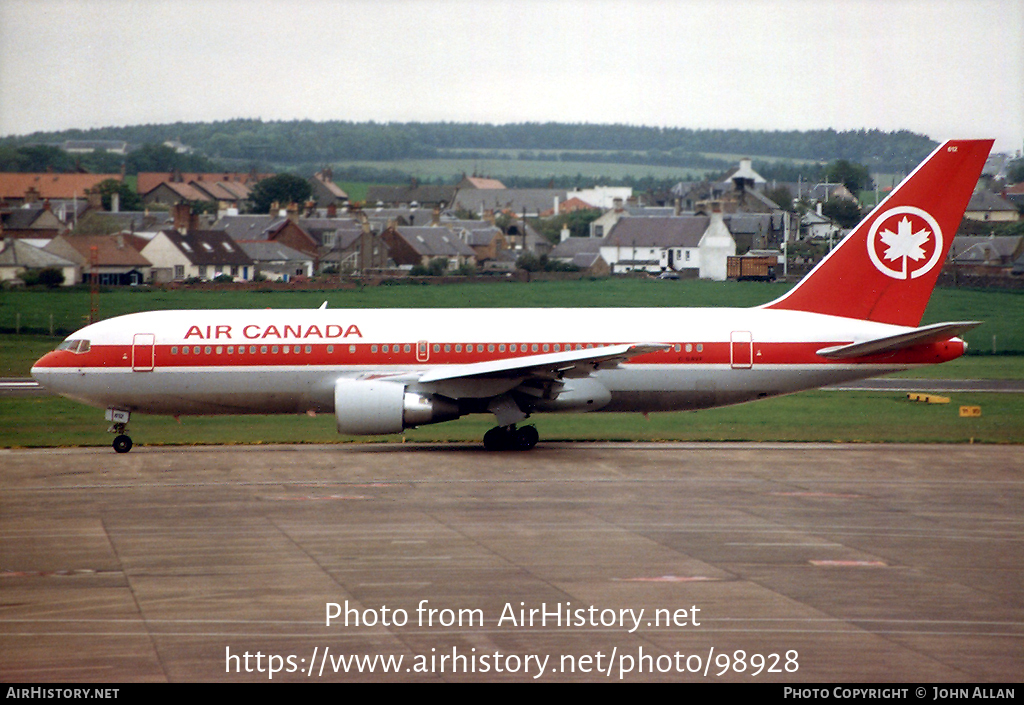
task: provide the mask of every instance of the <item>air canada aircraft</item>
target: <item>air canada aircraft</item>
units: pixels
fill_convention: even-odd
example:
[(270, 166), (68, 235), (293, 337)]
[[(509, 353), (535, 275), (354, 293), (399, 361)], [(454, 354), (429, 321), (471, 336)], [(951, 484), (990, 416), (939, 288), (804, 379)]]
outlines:
[(931, 292), (991, 147), (992, 140), (962, 140), (944, 142), (803, 279), (779, 299), (751, 309), (621, 308), (346, 310), (253, 310), (165, 311), (130, 314), (95, 323), (73, 334), (34, 364), (32, 376), (50, 391), (105, 410), (117, 453), (133, 447), (126, 430), (132, 414), (200, 415), (334, 413), (341, 434), (382, 435), (475, 413), (493, 413), (497, 423), (482, 439), (488, 450), (530, 449), (539, 441), (536, 428), (522, 422), (539, 412), (653, 412), (700, 409), (749, 401), (956, 359), (967, 347), (958, 336), (980, 323), (952, 322), (919, 326)]

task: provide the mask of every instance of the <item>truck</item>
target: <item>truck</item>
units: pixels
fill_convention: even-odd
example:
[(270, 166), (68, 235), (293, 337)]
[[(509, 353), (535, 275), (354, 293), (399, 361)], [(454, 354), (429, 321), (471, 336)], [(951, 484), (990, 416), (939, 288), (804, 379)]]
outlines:
[(740, 281), (747, 280), (772, 281), (776, 280), (776, 268), (778, 264), (777, 257), (760, 255), (732, 256), (727, 258), (727, 279)]

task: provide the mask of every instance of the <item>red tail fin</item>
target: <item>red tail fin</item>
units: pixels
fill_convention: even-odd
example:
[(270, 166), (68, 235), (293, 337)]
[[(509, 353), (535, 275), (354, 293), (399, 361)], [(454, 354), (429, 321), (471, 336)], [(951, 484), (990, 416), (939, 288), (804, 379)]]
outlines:
[(943, 143), (856, 227), (845, 239), (787, 294), (768, 304), (766, 308), (796, 310), (916, 327), (923, 315), (940, 270), (993, 143), (989, 140), (959, 140)]

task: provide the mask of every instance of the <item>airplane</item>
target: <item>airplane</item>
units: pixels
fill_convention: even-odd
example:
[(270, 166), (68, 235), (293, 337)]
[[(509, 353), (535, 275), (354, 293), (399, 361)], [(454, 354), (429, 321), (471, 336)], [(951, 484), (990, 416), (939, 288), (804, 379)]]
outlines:
[(530, 450), (540, 439), (535, 426), (521, 424), (533, 414), (547, 412), (654, 412), (701, 409), (750, 401), (950, 360), (965, 354), (966, 343), (956, 336), (980, 324), (972, 321), (919, 325), (935, 283), (992, 145), (993, 140), (953, 140), (943, 143), (794, 287), (774, 301), (751, 308), (621, 308), (336, 310), (325, 308), (302, 310), (187, 310), (134, 313), (91, 324), (73, 334), (34, 364), (31, 375), (48, 390), (106, 411), (115, 451), (125, 454), (133, 445), (126, 428), (133, 413), (174, 415), (333, 413), (341, 435), (383, 435), (476, 413), (493, 413), (497, 425), (482, 437), (487, 450)]

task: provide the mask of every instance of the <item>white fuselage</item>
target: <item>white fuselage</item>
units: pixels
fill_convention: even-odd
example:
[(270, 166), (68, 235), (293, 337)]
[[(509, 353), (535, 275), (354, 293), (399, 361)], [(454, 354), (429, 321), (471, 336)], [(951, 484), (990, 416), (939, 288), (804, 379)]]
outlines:
[[(907, 329), (879, 323), (792, 311), (762, 309), (588, 308), (580, 309), (368, 309), (169, 311), (132, 314), (90, 325), (67, 340), (89, 342), (47, 354), (33, 368), (32, 375), (48, 389), (91, 405), (160, 415), (333, 412), (338, 379), (383, 379), (405, 383), (410, 391), (447, 394), (444, 384), (420, 390), (419, 379), (426, 371), (624, 343), (653, 343), (668, 346), (590, 375), (609, 395), (588, 408), (537, 399), (528, 411), (590, 410), (651, 412), (705, 408), (794, 392), (957, 357), (963, 350), (936, 347), (838, 363), (815, 355), (819, 349), (893, 334)], [(468, 413), (476, 410), (471, 402), (503, 392), (486, 379), (463, 381), (451, 395), (460, 398)]]

